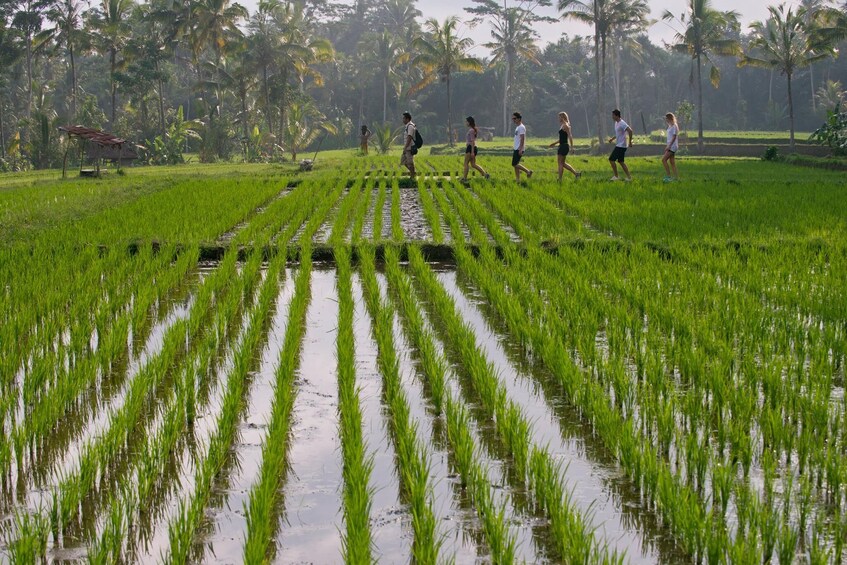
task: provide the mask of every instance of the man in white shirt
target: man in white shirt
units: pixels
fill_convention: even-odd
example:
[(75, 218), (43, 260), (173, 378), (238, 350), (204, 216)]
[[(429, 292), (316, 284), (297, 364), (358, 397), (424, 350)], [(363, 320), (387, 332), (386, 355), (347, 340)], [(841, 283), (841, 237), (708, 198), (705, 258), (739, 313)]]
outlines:
[(512, 162), (516, 176), (516, 181), (520, 183), (520, 174), (522, 170), (527, 176), (527, 178), (531, 178), (533, 171), (528, 169), (520, 163), (525, 150), (526, 132), (526, 127), (522, 123), (522, 115), (518, 112), (514, 112), (512, 119), (516, 126), (514, 140)]
[(403, 113), (404, 133), (404, 146), (401, 158), (401, 165), (406, 166), (410, 173), (411, 178), (416, 178), (416, 173), (414, 161), (414, 156), (412, 152), (414, 145), (416, 126), (411, 120), (411, 115), (408, 111)]
[(609, 161), (613, 171), (612, 181), (619, 181), (616, 162), (620, 163), (621, 167), (626, 175), (625, 181), (630, 182), (632, 179), (628, 168), (624, 161), (627, 148), (632, 146), (633, 129), (622, 119), (620, 110), (616, 109), (612, 111), (613, 120), (615, 121), (615, 136), (608, 138), (608, 143), (616, 142), (615, 147), (609, 157)]

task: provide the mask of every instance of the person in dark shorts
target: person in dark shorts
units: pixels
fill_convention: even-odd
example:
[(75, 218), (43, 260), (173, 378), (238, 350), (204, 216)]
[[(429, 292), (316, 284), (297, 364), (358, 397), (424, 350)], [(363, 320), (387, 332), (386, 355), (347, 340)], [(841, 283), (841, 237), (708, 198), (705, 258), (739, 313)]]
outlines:
[(632, 180), (631, 175), (625, 162), (625, 155), (627, 148), (632, 146), (633, 129), (622, 119), (620, 110), (616, 109), (611, 112), (615, 123), (615, 135), (608, 139), (609, 144), (615, 142), (615, 147), (609, 157), (610, 164), (613, 171), (613, 177), (609, 180), (616, 181), (621, 180), (618, 175), (616, 162), (620, 164), (623, 171), (627, 176), (624, 180), (628, 182)]
[(559, 137), (558, 141), (551, 143), (549, 147), (558, 146), (557, 154), (558, 162), (558, 182), (561, 183), (564, 169), (566, 169), (572, 173), (577, 180), (581, 177), (581, 173), (576, 171), (571, 165), (566, 162), (567, 155), (569, 154), (573, 139), (568, 114), (565, 112), (559, 112), (558, 116), (560, 127), (558, 131)]
[(664, 182), (670, 182), (678, 180), (678, 174), (675, 161), (675, 155), (679, 147), (678, 143), (679, 131), (678, 121), (673, 113), (667, 113), (665, 117), (668, 127), (666, 132), (667, 144), (663, 155), (662, 162), (665, 172)]
[(478, 129), (475, 123), (475, 119), (471, 116), (466, 117), (466, 124), (469, 128), (466, 135), (466, 147), (464, 159), (464, 164), (462, 182), (467, 182), (468, 171), (471, 167), (482, 174), (486, 180), (491, 177), (481, 166), (476, 163), (476, 157), (478, 153), (478, 149), (476, 142), (478, 135)]
[(520, 173), (524, 172), (528, 178), (532, 178), (533, 172), (520, 163), (525, 150), (526, 132), (526, 128), (522, 121), (522, 115), (518, 112), (514, 112), (512, 119), (516, 126), (513, 149), (512, 161), (512, 165), (515, 171), (516, 177), (516, 181), (520, 183)]

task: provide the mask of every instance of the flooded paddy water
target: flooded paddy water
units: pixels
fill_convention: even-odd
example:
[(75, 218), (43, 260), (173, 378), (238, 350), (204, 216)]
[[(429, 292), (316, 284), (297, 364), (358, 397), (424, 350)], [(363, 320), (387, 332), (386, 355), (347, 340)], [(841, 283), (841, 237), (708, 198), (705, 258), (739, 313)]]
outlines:
[[(10, 381), (33, 390), (3, 392), (0, 491), (0, 561), (29, 562), (27, 555), (44, 555), (48, 561), (242, 563), (417, 562), (428, 550), (436, 563), (591, 563), (618, 556), (623, 563), (806, 562), (819, 547), (830, 563), (845, 562), (839, 539), (847, 530), (842, 510), (845, 497), (843, 331), (830, 328), (840, 314), (819, 301), (794, 306), (788, 291), (737, 276), (731, 286), (708, 282), (735, 265), (721, 256), (702, 268), (616, 237), (613, 246), (551, 238), (543, 214), (586, 223), (563, 193), (521, 194), (527, 185), (489, 193), (479, 177), (464, 194), (453, 164), (434, 160), (416, 185), (384, 171), (319, 183), (312, 177), (286, 184), (204, 245), (189, 270), (140, 315), (127, 315), (145, 294), (144, 282), (126, 293), (104, 288), (102, 303), (117, 295), (124, 301), (94, 323), (66, 318), (24, 354)], [(758, 346), (760, 328), (781, 333), (779, 343)], [(691, 289), (700, 281), (715, 302), (701, 302)], [(42, 368), (54, 357), (60, 377), (43, 377)], [(58, 388), (61, 410), (43, 409)], [(54, 419), (33, 425), (26, 418), (43, 412)], [(61, 390), (54, 382), (66, 376), (77, 390)], [(714, 308), (701, 319), (686, 313), (697, 308)], [(734, 325), (716, 330), (726, 309)], [(578, 237), (604, 238), (604, 232), (585, 230)], [(739, 311), (755, 307), (748, 326)], [(663, 300), (653, 298), (656, 289), (671, 288)], [(352, 558), (356, 542), (368, 557)]]

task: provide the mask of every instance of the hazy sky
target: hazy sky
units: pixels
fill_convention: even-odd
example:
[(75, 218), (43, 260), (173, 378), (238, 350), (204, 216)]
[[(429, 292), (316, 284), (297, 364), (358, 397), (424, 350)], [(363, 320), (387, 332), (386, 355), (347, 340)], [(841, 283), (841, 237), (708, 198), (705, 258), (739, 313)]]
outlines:
[[(677, 16), (684, 12), (688, 0), (647, 0), (651, 10), (651, 18), (658, 21), (648, 30), (653, 42), (671, 41), (676, 31), (671, 26), (677, 24), (664, 22), (661, 17), (665, 10), (669, 10)], [(712, 6), (719, 10), (736, 10), (740, 15), (742, 24), (745, 28), (751, 21), (767, 19), (767, 5), (780, 3), (781, 0), (712, 0)], [(457, 15), (463, 20), (467, 19), (468, 15), (464, 8), (473, 4), (468, 0), (419, 0), (417, 5), (425, 17), (435, 17), (441, 20), (450, 15)], [(560, 23), (540, 25), (537, 29), (541, 36), (541, 44), (556, 41), (564, 32), (571, 36), (580, 35), (592, 35), (592, 27), (569, 21), (560, 21)], [(478, 43), (490, 41), (489, 28), (485, 23), (472, 30), (467, 29), (463, 31)], [(538, 12), (555, 17), (559, 15), (554, 8), (548, 8)], [(475, 54), (484, 55), (484, 50), (478, 48)]]

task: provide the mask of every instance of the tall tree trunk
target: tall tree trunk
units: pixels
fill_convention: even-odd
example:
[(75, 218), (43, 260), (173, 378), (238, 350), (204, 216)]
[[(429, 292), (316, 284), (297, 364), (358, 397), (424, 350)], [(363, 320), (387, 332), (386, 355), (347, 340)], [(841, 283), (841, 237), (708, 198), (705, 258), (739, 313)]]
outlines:
[(164, 139), (166, 132), (164, 109), (164, 104), (163, 81), (159, 69), (159, 62), (157, 59), (155, 67), (158, 77), (157, 79), (158, 83), (158, 104), (159, 120), (160, 132)]
[(274, 123), (269, 100), (269, 91), (268, 70), (267, 65), (263, 65), (263, 86), (264, 106), (265, 118), (267, 122), (270, 134), (273, 135), (274, 129)]
[(602, 137), (603, 125), (603, 104), (601, 98), (600, 54), (600, 37), (595, 24), (594, 47), (595, 71), (595, 98), (597, 102), (597, 127), (598, 142), (597, 153), (602, 152), (603, 136)]
[(787, 75), (788, 99), (790, 132), (790, 150), (793, 154), (795, 151), (795, 138), (794, 111), (793, 106), (792, 83), (792, 76), (789, 72)]
[(29, 147), (31, 123), (30, 123), (32, 112), (33, 98), (32, 81), (33, 83), (32, 72), (32, 39), (31, 35), (28, 31), (25, 38), (26, 42), (26, 74), (27, 84), (26, 91), (27, 95), (26, 118), (26, 122), (22, 131), (20, 149), (20, 153), (29, 157), (27, 146)]
[(0, 99), (0, 157), (6, 157), (6, 145), (4, 129), (4, 104), (2, 99)]
[(704, 143), (703, 138), (703, 125), (702, 110), (703, 106), (702, 99), (701, 62), (701, 57), (699, 53), (696, 58), (697, 62), (697, 76), (698, 98), (697, 110), (698, 112), (698, 151), (702, 152)]
[(600, 79), (599, 87), (598, 102), (601, 110), (600, 111), (601, 115), (608, 112), (605, 108), (605, 89), (606, 85), (605, 81), (606, 75), (606, 39), (605, 35), (601, 35), (600, 40), (600, 60), (599, 81)]
[(110, 77), (111, 99), (111, 112), (110, 129), (114, 130), (116, 118), (116, 83), (115, 79), (116, 67), (116, 50), (114, 47), (110, 49)]
[(75, 68), (75, 56), (72, 41), (71, 43), (70, 34), (68, 34), (68, 46), (71, 77), (71, 110), (70, 123), (75, 126), (77, 111), (77, 78)]
[(451, 79), (450, 74), (447, 74), (446, 80), (447, 92), (447, 126), (448, 144), (450, 147), (454, 147), (454, 142), (452, 132), (452, 117), (451, 94)]
[(387, 122), (387, 94), (388, 76), (386, 71), (383, 75), (383, 123)]
[(813, 64), (809, 66), (809, 70), (811, 90), (811, 94), (812, 108), (813, 112), (817, 112), (816, 106), (814, 77), (813, 70), (814, 66)]
[(509, 133), (508, 126), (509, 126), (508, 111), (510, 83), (510, 79), (512, 64), (510, 57), (507, 56), (506, 63), (506, 68), (504, 74), (503, 105), (503, 135), (507, 137)]

